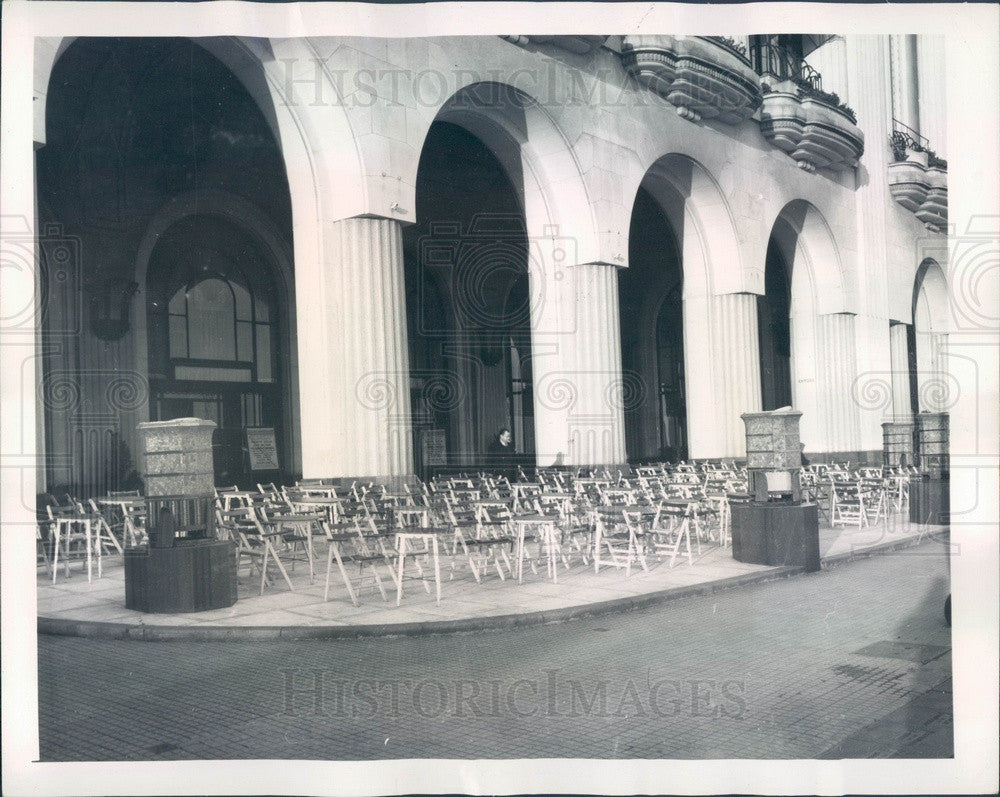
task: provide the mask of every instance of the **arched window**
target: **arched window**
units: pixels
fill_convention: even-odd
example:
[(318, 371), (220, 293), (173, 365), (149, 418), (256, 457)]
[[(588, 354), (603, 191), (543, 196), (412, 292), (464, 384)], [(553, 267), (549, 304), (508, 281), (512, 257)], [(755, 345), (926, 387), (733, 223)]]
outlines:
[(253, 295), (240, 281), (212, 275), (182, 286), (174, 293), (168, 304), (170, 361), (175, 379), (209, 380), (270, 383), (274, 379), (271, 315), (266, 298)]

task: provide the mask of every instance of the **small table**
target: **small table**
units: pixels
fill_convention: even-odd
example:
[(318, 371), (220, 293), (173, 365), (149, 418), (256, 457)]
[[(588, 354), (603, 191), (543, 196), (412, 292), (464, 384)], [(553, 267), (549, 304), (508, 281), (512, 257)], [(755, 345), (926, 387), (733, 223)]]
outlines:
[(314, 567), (313, 562), (314, 556), (313, 541), (313, 524), (323, 520), (323, 515), (319, 513), (306, 513), (304, 514), (280, 514), (268, 516), (268, 523), (279, 530), (285, 527), (290, 527), (304, 534), (307, 550), (307, 556), (310, 573), (310, 584), (314, 579)]
[(523, 568), (525, 553), (525, 532), (528, 527), (536, 528), (546, 555), (547, 574), (557, 584), (557, 565), (556, 560), (557, 552), (562, 553), (556, 534), (557, 520), (552, 517), (536, 514), (513, 515), (510, 522), (514, 525), (517, 550), (517, 571), (518, 583), (523, 583)]
[(421, 527), (428, 527), (430, 522), (430, 508), (425, 506), (394, 506), (390, 508), (392, 514), (393, 524), (403, 529), (407, 528), (405, 521), (411, 518), (416, 518)]
[[(440, 604), (441, 592), (440, 569), (438, 538), (444, 534), (454, 534), (453, 530), (434, 527), (419, 527), (395, 532), (396, 547), (398, 556), (398, 570), (396, 582), (397, 590), (397, 607), (401, 602), (405, 558), (407, 554), (407, 544), (413, 544), (413, 549), (410, 555), (417, 556), (430, 555), (433, 561), (436, 592), (436, 600)], [(418, 542), (422, 543), (422, 548), (415, 547)], [(417, 562), (418, 570), (424, 575)], [(428, 589), (425, 582), (425, 589)]]
[(331, 523), (337, 523), (339, 518), (339, 511), (342, 505), (339, 499), (326, 496), (314, 496), (310, 495), (305, 497), (298, 497), (293, 499), (289, 499), (289, 504), (297, 511), (303, 508), (315, 507), (326, 512), (328, 518)]
[[(86, 561), (88, 582), (92, 582), (92, 559), (93, 535), (92, 518), (84, 514), (66, 512), (62, 514), (53, 514), (52, 518), (54, 539), (52, 571), (52, 581), (55, 582), (58, 570), (58, 558), (60, 543), (60, 537), (65, 533), (67, 542), (70, 538), (71, 528), (75, 525), (83, 526), (86, 545)], [(98, 543), (97, 547), (98, 569), (98, 577), (102, 578), (102, 556), (101, 547)], [(68, 565), (68, 541), (66, 567), (68, 576), (69, 572)]]

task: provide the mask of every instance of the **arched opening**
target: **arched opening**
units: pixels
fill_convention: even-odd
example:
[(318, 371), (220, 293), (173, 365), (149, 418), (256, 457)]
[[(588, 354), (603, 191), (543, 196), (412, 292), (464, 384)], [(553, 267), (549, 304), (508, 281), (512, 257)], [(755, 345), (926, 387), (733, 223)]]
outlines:
[(820, 212), (808, 202), (796, 200), (783, 207), (772, 228), (765, 258), (765, 296), (758, 300), (758, 339), (761, 355), (761, 387), (765, 410), (790, 405), (803, 412), (799, 434), (808, 453), (856, 452), (859, 447), (860, 423), (856, 405), (852, 400), (852, 387), (857, 376), (854, 317), (834, 238)]
[(766, 411), (792, 405), (791, 364), (791, 336), (790, 323), (791, 301), (791, 276), (787, 265), (773, 237), (768, 246), (765, 265), (765, 294), (757, 298), (762, 401), (762, 409)]
[(935, 260), (927, 258), (918, 267), (914, 282), (912, 315), (913, 323), (908, 336), (908, 347), (910, 370), (911, 406), (914, 412), (942, 412), (949, 402), (949, 385), (947, 379), (948, 308), (949, 304), (947, 282), (944, 272)]
[(474, 111), (478, 105), (519, 104), (516, 97), (498, 87), (484, 96), (474, 88), (459, 93), (451, 104), (462, 112), (432, 124), (424, 142), (417, 177), (417, 223), (403, 231), (415, 462), (418, 471), (426, 475), (438, 467), (482, 464), (491, 439), (502, 426), (512, 429), (514, 451), (525, 462), (533, 461), (535, 448), (531, 380), (531, 339), (527, 237), (517, 143)]
[(213, 438), (216, 483), (250, 485), (255, 478), (244, 450), (245, 429), (259, 427), (275, 429), (279, 451), (283, 443), (281, 371), (277, 363), (282, 315), (273, 278), (275, 266), (249, 232), (221, 219), (205, 216), (187, 216), (159, 236), (147, 269), (148, 360), (150, 392), (150, 421), (196, 416), (217, 423)]
[(687, 420), (685, 389), (683, 311), (683, 279), (676, 237), (662, 207), (646, 188), (640, 187), (634, 204), (629, 233), (629, 268), (619, 271), (619, 298), (623, 372), (635, 376), (644, 389), (635, 393), (636, 401), (625, 404), (626, 449), (629, 461), (674, 461), (688, 457)]
[[(36, 152), (41, 225), (54, 224), (79, 250), (77, 264), (64, 281), (48, 285), (53, 293), (83, 298), (45, 322), (46, 381), (62, 373), (75, 374), (79, 400), (46, 413), (47, 483), (83, 494), (134, 485), (138, 422), (195, 414), (221, 423), (215, 468), (220, 480), (250, 483), (255, 475), (237, 465), (243, 458), (242, 430), (253, 424), (275, 428), (281, 472), (298, 471), (294, 304), (290, 251), (292, 243), (290, 199), (283, 157), (271, 123), (243, 83), (260, 64), (248, 60), (239, 76), (209, 51), (226, 51), (226, 40), (80, 38), (65, 47), (52, 69), (46, 103), (46, 145)], [(182, 320), (186, 334), (182, 348), (178, 331)], [(233, 334), (211, 334), (222, 324)], [(116, 393), (105, 387), (110, 379), (120, 387)], [(84, 441), (101, 440), (96, 449)]]

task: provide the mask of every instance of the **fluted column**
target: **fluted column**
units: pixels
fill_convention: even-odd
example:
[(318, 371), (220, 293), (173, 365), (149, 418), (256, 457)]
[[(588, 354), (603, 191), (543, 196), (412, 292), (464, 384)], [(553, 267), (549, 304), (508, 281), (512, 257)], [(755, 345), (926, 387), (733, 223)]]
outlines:
[(919, 409), (924, 412), (945, 412), (954, 398), (951, 394), (952, 389), (948, 375), (947, 356), (948, 333), (929, 332), (917, 335), (918, 383)]
[(844, 103), (854, 106), (849, 88), (850, 84), (848, 73), (845, 37), (837, 35), (832, 37), (810, 53), (805, 59), (821, 75), (823, 91), (836, 93)]
[(846, 452), (859, 450), (859, 410), (854, 394), (854, 385), (857, 375), (855, 352), (855, 319), (852, 314), (836, 313), (818, 316), (817, 321), (817, 340), (818, 364), (817, 375), (818, 409), (821, 416), (820, 429), (823, 436), (822, 446), (808, 446), (816, 450), (824, 450), (828, 452)]
[(304, 477), (404, 475), (412, 470), (408, 367), (401, 227), (398, 221), (375, 218), (351, 218), (322, 225), (322, 261), (312, 270), (308, 264), (297, 264), (296, 282)]
[(716, 423), (720, 433), (718, 442), (721, 446), (715, 456), (726, 457), (742, 457), (746, 455), (744, 426), (741, 417), (741, 413), (758, 412), (762, 409), (757, 309), (757, 298), (755, 294), (739, 293), (713, 296), (711, 300), (711, 325), (712, 355), (709, 361), (715, 370), (716, 389), (713, 403), (717, 412)]
[(890, 328), (891, 379), (892, 399), (892, 414), (895, 419), (902, 419), (912, 415), (907, 334), (907, 325), (903, 323), (893, 323)]
[(565, 267), (539, 268), (531, 276), (542, 283), (531, 290), (539, 299), (532, 303), (532, 345), (536, 454), (539, 465), (600, 465), (625, 463), (624, 425), (624, 406), (641, 399), (644, 387), (634, 375), (622, 375), (620, 333), (618, 311), (618, 281), (616, 268), (599, 263)]
[(921, 35), (916, 37), (918, 99), (921, 133), (929, 140), (930, 146), (939, 157), (947, 158), (947, 112), (945, 86), (946, 75), (945, 60), (945, 38), (939, 35)]
[(918, 98), (916, 37), (912, 35), (892, 35), (890, 39), (892, 87), (893, 94), (892, 113), (893, 117), (913, 129), (919, 131), (920, 125)]

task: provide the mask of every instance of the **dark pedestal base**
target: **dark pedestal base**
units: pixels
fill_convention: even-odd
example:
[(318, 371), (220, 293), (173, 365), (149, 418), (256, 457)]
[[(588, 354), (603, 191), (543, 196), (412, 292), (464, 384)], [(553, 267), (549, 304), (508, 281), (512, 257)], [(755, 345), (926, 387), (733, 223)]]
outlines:
[(810, 570), (820, 570), (820, 563), (817, 506), (813, 502), (795, 505), (770, 503), (734, 504), (731, 508), (733, 558), (740, 562), (778, 566), (803, 566)]
[(201, 540), (188, 542), (180, 542), (173, 548), (129, 548), (124, 552), (126, 608), (152, 613), (176, 613), (201, 611), (232, 606), (237, 601), (236, 574), (236, 545), (230, 541)]
[(914, 478), (910, 480), (909, 491), (909, 521), (916, 523), (940, 525), (948, 525), (950, 521), (950, 484), (949, 479), (930, 479)]

